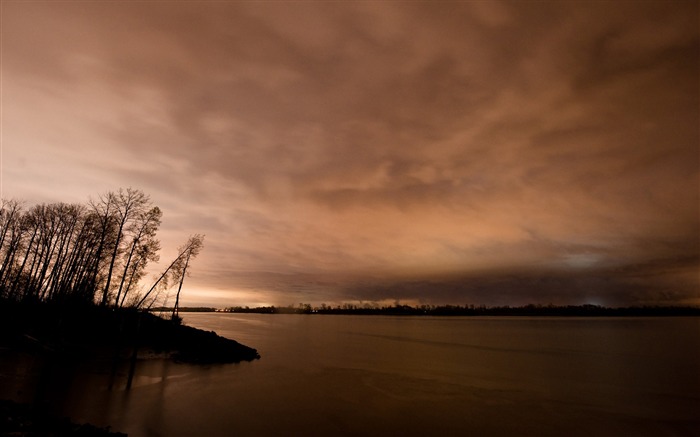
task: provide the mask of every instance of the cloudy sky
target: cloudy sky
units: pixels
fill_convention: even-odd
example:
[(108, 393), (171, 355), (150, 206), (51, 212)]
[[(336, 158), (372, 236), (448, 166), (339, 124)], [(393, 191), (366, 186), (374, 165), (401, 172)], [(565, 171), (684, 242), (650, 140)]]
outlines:
[(130, 186), (147, 192), (164, 213), (161, 235), (164, 260), (192, 233), (206, 233), (205, 248), (195, 262), (183, 294), (184, 305), (253, 305), (364, 301), (475, 304), (595, 304), (700, 303), (699, 59), (698, 2), (478, 2), (320, 2), (56, 1), (2, 1), (2, 197), (36, 202), (82, 202), (107, 191)]

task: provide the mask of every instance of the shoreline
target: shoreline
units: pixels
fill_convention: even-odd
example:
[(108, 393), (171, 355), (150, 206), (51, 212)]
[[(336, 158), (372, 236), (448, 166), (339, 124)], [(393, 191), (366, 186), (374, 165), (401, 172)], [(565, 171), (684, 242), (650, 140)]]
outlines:
[(34, 353), (82, 356), (110, 354), (116, 356), (133, 355), (134, 349), (137, 353), (151, 353), (178, 361), (197, 364), (234, 363), (259, 359), (259, 355), (255, 349), (219, 335), (212, 331), (205, 331), (166, 319), (150, 313), (130, 309), (89, 306), (78, 306), (0, 302), (0, 347)]
[[(297, 307), (231, 307), (220, 309), (209, 307), (178, 308), (180, 313), (232, 313), (243, 314), (247, 313), (264, 314), (291, 314), (350, 315), (419, 316), (450, 317), (456, 316), (469, 317), (586, 317), (594, 318), (599, 317), (696, 317), (700, 316), (700, 307), (688, 306), (643, 306), (621, 307), (606, 307), (595, 305), (572, 305), (566, 306), (544, 305), (528, 305), (516, 307), (504, 306), (497, 307), (445, 305), (440, 306), (432, 305), (423, 305), (416, 307), (405, 305), (398, 305), (387, 307), (349, 305), (331, 307), (327, 306), (313, 307), (309, 304)], [(153, 311), (172, 311), (172, 308), (163, 307)]]
[[(126, 390), (130, 390), (137, 362), (143, 360), (165, 360), (196, 365), (227, 364), (260, 359), (257, 350), (221, 336), (212, 331), (205, 331), (178, 323), (141, 311), (92, 306), (76, 306), (41, 303), (34, 304), (0, 301), (0, 354), (7, 357), (28, 356), (31, 369), (26, 363), (16, 364), (10, 359), (5, 382), (10, 384), (0, 400), (0, 434), (35, 435), (86, 435), (127, 436), (123, 433), (86, 423), (80, 424), (56, 414), (51, 402), (42, 395), (51, 369), (57, 366), (94, 366), (96, 362), (111, 363), (112, 372), (116, 372), (117, 367), (127, 368)], [(12, 393), (16, 377), (29, 378), (33, 394), (21, 390)]]

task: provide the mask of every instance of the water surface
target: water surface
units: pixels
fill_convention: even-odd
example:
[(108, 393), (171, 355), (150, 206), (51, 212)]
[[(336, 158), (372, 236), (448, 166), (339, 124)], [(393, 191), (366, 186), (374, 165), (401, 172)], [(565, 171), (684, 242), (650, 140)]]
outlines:
[(49, 394), (64, 412), (76, 420), (106, 425), (134, 436), (247, 435), (505, 435), (667, 436), (700, 434), (700, 318), (594, 318), (418, 317), (185, 313), (185, 324), (216, 332), (259, 350), (261, 360), (231, 365), (193, 366), (157, 360), (139, 361), (133, 387), (126, 391), (124, 368), (112, 379), (105, 370), (74, 369), (70, 382)]

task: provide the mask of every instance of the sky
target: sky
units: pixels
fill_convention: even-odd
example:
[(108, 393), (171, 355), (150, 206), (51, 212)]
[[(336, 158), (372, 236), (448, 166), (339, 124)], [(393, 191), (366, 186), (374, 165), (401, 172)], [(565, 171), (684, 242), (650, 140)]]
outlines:
[(180, 300), (183, 306), (287, 305), (356, 302), (480, 305), (564, 304), (635, 305), (700, 304), (700, 17), (698, 1), (563, 2), (278, 1), (1, 1), (1, 197), (29, 203), (86, 202), (100, 194), (128, 187), (144, 190), (163, 211), (161, 264), (193, 233), (206, 234), (204, 249), (192, 266)]

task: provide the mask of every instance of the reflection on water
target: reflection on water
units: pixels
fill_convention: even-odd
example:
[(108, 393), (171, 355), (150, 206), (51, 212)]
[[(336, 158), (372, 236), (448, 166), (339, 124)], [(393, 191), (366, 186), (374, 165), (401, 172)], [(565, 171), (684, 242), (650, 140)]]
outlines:
[(4, 353), (1, 368), (2, 396), (25, 400), (39, 397), (75, 421), (107, 426), (134, 436), (237, 435), (435, 435), (700, 435), (700, 372), (700, 318), (589, 319), (557, 318), (465, 318), (228, 314), (197, 314), (185, 314), (185, 322), (257, 348), (262, 360), (231, 365), (192, 366), (157, 359), (138, 361), (131, 389), (127, 391), (128, 362), (114, 369), (109, 361), (94, 361), (69, 364), (46, 363), (34, 356)]

